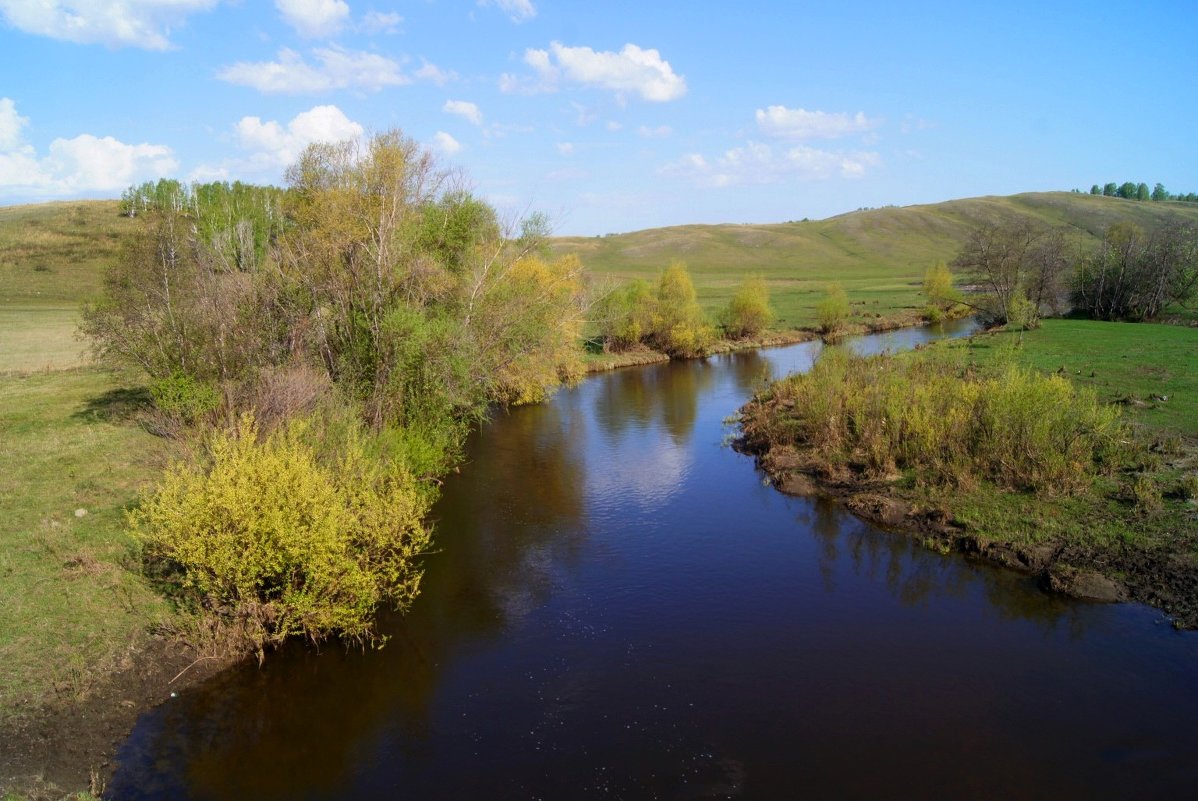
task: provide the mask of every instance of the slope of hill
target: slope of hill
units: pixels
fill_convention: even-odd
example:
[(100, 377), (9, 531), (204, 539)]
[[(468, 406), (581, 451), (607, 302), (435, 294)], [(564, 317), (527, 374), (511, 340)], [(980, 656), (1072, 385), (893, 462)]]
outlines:
[(1091, 245), (1113, 221), (1130, 220), (1149, 230), (1175, 215), (1198, 223), (1198, 205), (1172, 202), (1145, 202), (1061, 192), (954, 200), (937, 204), (862, 210), (822, 220), (763, 225), (689, 225), (598, 237), (564, 237), (553, 240), (554, 253), (577, 253), (591, 273), (614, 282), (653, 277), (674, 259), (684, 260), (693, 275), (701, 302), (710, 310), (725, 304), (745, 274), (761, 274), (769, 282), (779, 317), (777, 325), (784, 328), (810, 324), (814, 318), (813, 310), (829, 281), (839, 281), (850, 295), (858, 321), (901, 314), (923, 306), (919, 293), (924, 269), (939, 260), (951, 261), (972, 228), (984, 222), (1025, 219), (1062, 228), (1082, 246)]

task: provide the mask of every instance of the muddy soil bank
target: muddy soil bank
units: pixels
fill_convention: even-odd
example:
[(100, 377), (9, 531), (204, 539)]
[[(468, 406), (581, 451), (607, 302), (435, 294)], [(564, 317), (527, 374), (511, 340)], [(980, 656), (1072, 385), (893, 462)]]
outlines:
[(166, 701), (174, 695), (232, 665), (234, 659), (205, 657), (173, 638), (148, 634), (139, 642), (134, 644), (107, 670), (81, 680), (87, 689), (62, 687), (59, 696), (38, 707), (19, 711), (0, 722), (0, 798), (9, 793), (32, 799), (55, 799), (86, 790), (98, 795), (114, 771), (114, 754), (142, 713)]
[(1023, 543), (981, 536), (941, 509), (922, 508), (890, 482), (869, 479), (850, 470), (831, 472), (817, 458), (789, 446), (771, 446), (741, 438), (736, 444), (737, 449), (754, 456), (758, 465), (781, 492), (798, 496), (821, 495), (836, 499), (857, 516), (887, 530), (912, 536), (928, 547), (943, 552), (955, 551), (976, 559), (1036, 576), (1041, 587), (1046, 591), (1097, 602), (1133, 601), (1153, 605), (1168, 614), (1179, 629), (1198, 629), (1198, 562), (1187, 553), (1150, 551), (1127, 544), (1101, 548), (1086, 544), (1063, 542)]

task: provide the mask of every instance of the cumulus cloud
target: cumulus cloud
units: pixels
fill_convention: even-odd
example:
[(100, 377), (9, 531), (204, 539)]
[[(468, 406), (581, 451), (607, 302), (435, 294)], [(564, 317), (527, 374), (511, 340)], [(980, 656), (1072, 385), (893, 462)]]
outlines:
[(104, 0), (0, 0), (0, 11), (9, 25), (24, 32), (75, 43), (98, 43), (112, 48), (133, 47), (154, 50), (165, 50), (171, 47), (170, 36), (172, 28), (182, 25), (189, 14), (210, 9), (217, 4), (217, 0), (124, 0), (120, 2)]
[(249, 153), (248, 161), (240, 166), (259, 171), (284, 167), (292, 163), (307, 146), (315, 142), (333, 142), (360, 138), (365, 133), (362, 125), (348, 118), (336, 105), (322, 105), (298, 114), (284, 125), (274, 120), (264, 122), (258, 116), (245, 116), (234, 125), (235, 141), (240, 148)]
[(478, 5), (482, 7), (495, 6), (507, 14), (512, 21), (519, 23), (535, 17), (537, 13), (535, 6), (530, 0), (479, 0)]
[(662, 174), (689, 179), (698, 185), (716, 187), (778, 183), (787, 180), (818, 180), (836, 177), (851, 179), (863, 176), (868, 169), (881, 163), (877, 153), (857, 151), (850, 152), (827, 151), (803, 145), (778, 150), (765, 143), (749, 142), (744, 146), (728, 150), (713, 162), (698, 154), (689, 154), (661, 169)]
[(483, 121), (483, 117), (482, 113), (476, 104), (466, 101), (448, 100), (441, 109), (448, 113), (460, 116), (477, 126), (481, 125)]
[(32, 197), (68, 196), (99, 192), (115, 192), (137, 182), (174, 173), (179, 166), (170, 147), (146, 143), (132, 145), (121, 142), (110, 136), (99, 137), (89, 134), (81, 134), (70, 139), (58, 138), (51, 142), (47, 155), (39, 156), (33, 146), (25, 142), (22, 132), (29, 120), (19, 115), (11, 98), (0, 98), (0, 187), (9, 195), (23, 194)]
[(394, 60), (374, 53), (347, 50), (338, 46), (314, 49), (313, 54), (317, 63), (311, 64), (299, 53), (285, 48), (279, 51), (276, 61), (260, 62), (239, 62), (220, 70), (216, 77), (227, 82), (250, 87), (265, 93), (285, 93), (289, 94), (316, 93), (339, 89), (352, 88), (377, 91), (385, 87), (408, 84), (412, 80), (401, 71), (400, 64)]
[(589, 47), (568, 47), (553, 41), (548, 49), (527, 49), (523, 60), (536, 74), (536, 79), (531, 79), (505, 74), (500, 79), (500, 89), (507, 92), (530, 92), (553, 91), (568, 83), (599, 88), (615, 92), (620, 97), (634, 95), (651, 102), (665, 102), (681, 98), (687, 89), (684, 77), (675, 73), (668, 61), (664, 60), (656, 49), (645, 49), (633, 44), (626, 44), (620, 52), (596, 51)]
[(275, 6), (284, 21), (294, 29), (300, 36), (308, 38), (325, 38), (335, 36), (342, 28), (349, 17), (350, 9), (347, 3), (342, 0), (275, 0)]
[(761, 131), (770, 136), (787, 139), (831, 139), (871, 130), (879, 124), (878, 120), (869, 118), (862, 112), (852, 115), (845, 113), (829, 113), (821, 111), (809, 111), (802, 108), (791, 109), (781, 105), (774, 105), (756, 111), (756, 121)]
[(393, 34), (398, 32), (403, 19), (401, 15), (395, 12), (380, 12), (371, 10), (363, 18), (359, 29), (368, 34)]
[(451, 135), (443, 131), (438, 131), (434, 136), (431, 144), (432, 148), (446, 155), (454, 155), (462, 149), (462, 145)]

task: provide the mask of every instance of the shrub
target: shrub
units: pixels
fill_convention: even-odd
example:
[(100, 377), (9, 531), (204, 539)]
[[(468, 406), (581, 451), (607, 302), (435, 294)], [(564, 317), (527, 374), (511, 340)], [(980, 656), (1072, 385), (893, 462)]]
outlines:
[(157, 409), (172, 419), (189, 424), (197, 422), (201, 418), (217, 409), (221, 402), (220, 394), (215, 387), (180, 372), (174, 372), (170, 376), (152, 381), (150, 385), (150, 393)]
[(762, 277), (750, 277), (744, 281), (721, 315), (721, 321), (727, 336), (738, 339), (758, 336), (769, 327), (773, 320), (773, 311), (770, 305), (769, 288)]
[(383, 601), (403, 607), (416, 595), (421, 573), (414, 560), (429, 544), (429, 531), (421, 524), (433, 495), (399, 462), (373, 457), (353, 430), (337, 451), (336, 464), (322, 463), (305, 439), (310, 423), (296, 422), (261, 438), (252, 417), (246, 414), (234, 432), (216, 431), (211, 437), (206, 459), (173, 465), (160, 485), (129, 517), (130, 528), (143, 545), (148, 565), (173, 571), (184, 606), (216, 615), (233, 645), (253, 649), (262, 659), (265, 649), (297, 634), (316, 641), (332, 635), (363, 643), (374, 641), (373, 615)]
[(839, 283), (828, 284), (825, 296), (817, 305), (816, 312), (819, 328), (822, 333), (831, 335), (840, 332), (844, 327), (850, 312), (849, 298)]
[(637, 346), (651, 333), (655, 302), (652, 288), (648, 282), (638, 279), (612, 291), (597, 304), (597, 315), (600, 332), (607, 350), (621, 352)]
[(696, 298), (696, 292), (686, 267), (680, 262), (675, 262), (661, 274), (657, 289), (650, 339), (656, 347), (672, 356), (688, 357), (704, 354), (714, 339), (714, 332), (706, 320)]
[(839, 348), (827, 350), (809, 373), (793, 376), (776, 383), (762, 401), (748, 406), (745, 416), (745, 434), (750, 441), (796, 445), (812, 450), (832, 467), (857, 465), (881, 477), (911, 467), (933, 482), (964, 486), (984, 477), (1002, 486), (1045, 493), (1080, 491), (1098, 474), (1110, 472), (1127, 461), (1124, 442), (1130, 438), (1116, 407), (1101, 404), (1090, 389), (1076, 387), (1060, 376), (1046, 376), (1012, 364), (986, 375), (937, 355), (859, 358)]

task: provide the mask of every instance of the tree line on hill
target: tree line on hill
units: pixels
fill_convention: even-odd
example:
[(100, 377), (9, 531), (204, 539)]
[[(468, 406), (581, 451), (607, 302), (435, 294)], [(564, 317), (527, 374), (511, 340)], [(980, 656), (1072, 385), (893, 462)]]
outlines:
[[(1128, 181), (1121, 184), (1110, 182), (1103, 185), (1093, 184), (1089, 191), (1089, 195), (1113, 197), (1142, 201), (1175, 201), (1193, 203), (1198, 203), (1198, 193), (1193, 192), (1176, 194), (1168, 192), (1164, 186), (1158, 181), (1150, 191), (1147, 184), (1142, 182), (1137, 183)], [(1074, 190), (1076, 194), (1081, 190)]]

